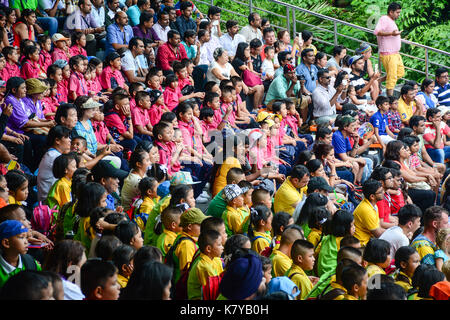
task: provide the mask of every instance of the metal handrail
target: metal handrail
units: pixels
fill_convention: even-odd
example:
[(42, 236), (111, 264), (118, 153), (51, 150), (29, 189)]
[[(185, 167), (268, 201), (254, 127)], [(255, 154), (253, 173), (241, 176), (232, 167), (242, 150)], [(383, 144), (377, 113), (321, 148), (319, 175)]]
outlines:
[[(278, 17), (286, 19), (287, 30), (291, 30), (290, 25), (293, 24), (293, 34), (296, 34), (297, 23), (303, 24), (315, 29), (319, 29), (325, 32), (334, 34), (334, 43), (329, 42), (321, 39), (316, 39), (316, 41), (330, 45), (339, 45), (338, 36), (350, 39), (359, 42), (365, 42), (374, 47), (377, 47), (378, 45), (349, 36), (338, 32), (338, 25), (343, 25), (374, 35), (373, 30), (344, 21), (315, 12), (290, 4), (276, 0), (269, 0), (272, 2), (286, 8), (286, 16), (275, 13), (263, 8), (256, 7), (252, 0), (248, 0), (248, 4), (238, 0), (227, 0), (243, 5), (247, 5), (249, 8), (249, 12), (259, 11), (271, 14)], [(413, 56), (400, 52), (403, 56), (425, 62), (425, 72), (411, 68), (405, 66), (405, 69), (424, 74), (427, 78), (429, 74), (429, 64), (445, 67), (449, 68), (450, 67), (431, 61), (429, 58), (429, 52), (450, 56), (450, 52), (445, 51), (418, 43), (404, 39), (401, 39), (401, 43), (404, 44), (421, 48), (425, 50), (425, 59)], [(333, 23), (333, 30), (330, 30), (299, 21), (296, 18), (296, 12), (301, 12)], [(209, 0), (209, 2), (198, 0), (196, 2), (208, 5), (214, 5), (214, 0)], [(224, 11), (243, 16), (242, 14), (222, 7)], [(381, 62), (378, 56), (379, 71), (381, 69)], [(280, 27), (274, 25), (274, 27), (285, 29), (285, 27)], [(374, 59), (378, 55), (374, 52)]]

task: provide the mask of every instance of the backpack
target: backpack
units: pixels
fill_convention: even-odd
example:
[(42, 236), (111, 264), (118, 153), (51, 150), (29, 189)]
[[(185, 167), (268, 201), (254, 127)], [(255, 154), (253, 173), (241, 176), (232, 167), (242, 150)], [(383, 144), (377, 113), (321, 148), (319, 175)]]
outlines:
[(205, 286), (202, 286), (202, 290), (203, 300), (216, 300), (219, 294), (219, 285), (223, 277), (224, 273), (221, 274), (217, 276), (212, 276), (208, 277), (207, 281)]
[[(259, 254), (265, 257), (270, 257), (271, 253), (272, 254), (274, 246), (274, 241), (272, 241), (269, 246), (264, 249), (264, 250)], [(265, 238), (261, 236), (257, 236), (251, 239), (252, 244), (256, 239), (261, 238)]]
[(46, 236), (52, 234), (56, 226), (56, 221), (58, 210), (55, 210), (56, 206), (52, 209), (47, 205), (42, 204), (42, 202), (38, 202), (40, 203), (33, 209), (33, 212), (31, 222), (33, 229), (38, 231)]
[(130, 207), (126, 212), (130, 220), (133, 220), (134, 216), (138, 214), (139, 212), (140, 207), (143, 202), (143, 199), (139, 197), (137, 197), (132, 200), (132, 203)]
[(175, 285), (174, 292), (174, 300), (187, 300), (188, 298), (188, 288), (187, 290), (188, 284), (187, 286), (190, 271), (192, 266), (193, 266), (196, 259), (200, 257), (200, 251), (201, 250), (197, 249), (188, 267), (187, 264), (184, 269), (181, 271), (181, 275), (178, 281)]
[(31, 255), (27, 254), (20, 254), (21, 258), (24, 268), (24, 270), (32, 270), (36, 271), (37, 270), (37, 266), (35, 261), (33, 257)]
[(64, 218), (68, 210), (73, 206), (73, 202), (68, 202), (63, 205), (60, 209), (58, 213), (55, 225), (54, 232), (54, 239), (58, 241), (59, 240), (63, 240), (65, 236), (64, 231)]

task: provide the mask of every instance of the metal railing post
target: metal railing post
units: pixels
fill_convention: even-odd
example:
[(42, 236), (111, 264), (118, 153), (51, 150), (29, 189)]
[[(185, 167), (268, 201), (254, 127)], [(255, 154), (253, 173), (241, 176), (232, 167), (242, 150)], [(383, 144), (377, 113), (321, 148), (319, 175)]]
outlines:
[(292, 8), (293, 22), (293, 38), (295, 38), (297, 32), (296, 31), (296, 9), (294, 8)]
[(335, 20), (334, 23), (334, 43), (336, 47), (338, 45), (337, 30), (337, 24)]
[(253, 10), (252, 11), (253, 3), (252, 5), (252, 0), (249, 0), (249, 13), (251, 14)]
[(290, 29), (291, 31), (290, 24), (290, 12), (289, 7), (286, 7), (286, 16), (287, 30), (290, 35)]
[(428, 50), (429, 49), (425, 48), (425, 77), (428, 78), (428, 66), (429, 68), (428, 63)]

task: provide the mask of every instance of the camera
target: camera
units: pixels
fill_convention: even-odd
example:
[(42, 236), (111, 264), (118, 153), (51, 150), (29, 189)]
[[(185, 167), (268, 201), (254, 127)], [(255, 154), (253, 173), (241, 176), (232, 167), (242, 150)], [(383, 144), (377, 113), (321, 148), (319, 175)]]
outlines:
[(297, 75), (297, 80), (300, 81), (305, 81), (306, 80), (304, 75), (300, 74), (301, 75)]

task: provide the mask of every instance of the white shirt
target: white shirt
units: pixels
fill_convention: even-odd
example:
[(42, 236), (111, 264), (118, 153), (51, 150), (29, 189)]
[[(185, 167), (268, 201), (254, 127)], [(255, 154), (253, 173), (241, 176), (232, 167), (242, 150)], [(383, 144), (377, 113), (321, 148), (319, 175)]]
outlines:
[(256, 38), (262, 41), (263, 37), (262, 32), (259, 28), (254, 29), (249, 25), (247, 25), (242, 28), (239, 33), (240, 34), (244, 37), (247, 43), (248, 43), (255, 38)]
[(315, 117), (330, 116), (336, 114), (336, 108), (335, 104), (331, 107), (330, 101), (336, 92), (336, 89), (330, 85), (326, 88), (319, 84), (314, 90), (312, 94), (313, 106), (314, 104), (313, 115)]
[(214, 81), (219, 84), (220, 82), (220, 80), (212, 73), (212, 69), (218, 69), (223, 76), (228, 79), (230, 79), (231, 75), (231, 69), (234, 67), (229, 63), (227, 63), (225, 67), (226, 68), (223, 68), (215, 61), (209, 65), (207, 73), (207, 80), (210, 81)]
[(45, 201), (47, 197), (49, 191), (51, 187), (57, 180), (54, 176), (52, 169), (54, 161), (61, 154), (57, 149), (51, 148), (46, 152), (41, 161), (39, 165), (37, 180), (38, 197), (38, 201)]
[(121, 62), (122, 70), (125, 71), (132, 71), (134, 72), (134, 76), (139, 76), (140, 74), (138, 73), (139, 69), (145, 69), (149, 67), (142, 64), (142, 63), (144, 59), (140, 58), (141, 55), (135, 57), (134, 58), (132, 53), (129, 49), (123, 54), (125, 55), (121, 58)]
[(158, 37), (161, 41), (167, 42), (167, 34), (170, 30), (170, 27), (168, 26), (165, 28), (163, 28), (159, 23), (155, 23), (152, 28)]
[(21, 256), (19, 255), (17, 268), (11, 265), (0, 255), (0, 265), (4, 271), (8, 274), (9, 274), (15, 270), (17, 269), (21, 269), (22, 267), (22, 263)]
[(105, 10), (104, 6), (101, 6), (101, 7), (97, 9), (94, 5), (92, 5), (91, 14), (93, 18), (97, 21), (100, 26), (103, 26), (105, 22)]
[[(39, 9), (43, 9), (39, 11), (45, 16), (48, 17), (48, 13), (44, 11), (47, 10), (52, 9), (54, 4), (55, 4), (56, 0), (38, 0), (38, 5)], [(64, 10), (65, 8), (65, 1), (60, 1), (57, 6), (57, 9), (60, 10)], [(56, 15), (58, 12), (57, 10)]]
[(221, 46), (228, 52), (229, 56), (233, 56), (236, 54), (236, 50), (239, 43), (244, 42), (246, 42), (245, 37), (239, 34), (234, 35), (234, 38), (232, 39), (228, 32), (227, 34), (222, 35), (219, 40), (220, 40)]
[(64, 279), (62, 279), (64, 294), (64, 300), (83, 300), (85, 297), (80, 288), (75, 284), (71, 282)]
[(395, 256), (395, 254), (398, 249), (399, 248), (403, 246), (408, 246), (410, 243), (410, 241), (403, 232), (403, 230), (398, 226), (394, 226), (384, 231), (382, 235), (378, 238), (384, 240), (385, 240), (389, 242), (391, 246), (390, 253), (392, 260)]
[(265, 72), (267, 76), (273, 76), (275, 73), (274, 65), (272, 61), (268, 59), (264, 59), (264, 60), (261, 67), (262, 72)]

